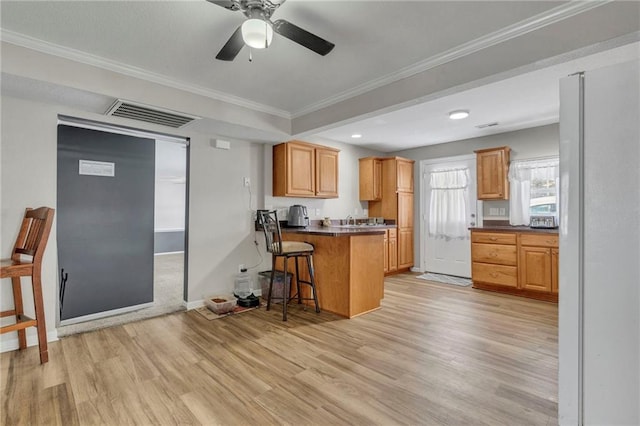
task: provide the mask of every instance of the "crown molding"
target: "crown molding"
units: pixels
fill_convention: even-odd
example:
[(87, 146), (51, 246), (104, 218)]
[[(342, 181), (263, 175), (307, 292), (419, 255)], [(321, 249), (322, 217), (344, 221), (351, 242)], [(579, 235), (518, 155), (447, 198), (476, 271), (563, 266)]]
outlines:
[(460, 45), (395, 72), (368, 82), (290, 113), (293, 119), (302, 116), (400, 80), (428, 70), (498, 44), (515, 38), (611, 2), (612, 0), (594, 1), (572, 1), (486, 35), (469, 42)]
[(104, 69), (132, 77), (180, 90), (203, 96), (242, 107), (288, 119), (292, 118), (290, 112), (269, 106), (200, 86), (184, 82), (155, 72), (132, 66), (78, 50), (62, 46), (2, 28), (0, 33), (2, 41), (36, 51)]

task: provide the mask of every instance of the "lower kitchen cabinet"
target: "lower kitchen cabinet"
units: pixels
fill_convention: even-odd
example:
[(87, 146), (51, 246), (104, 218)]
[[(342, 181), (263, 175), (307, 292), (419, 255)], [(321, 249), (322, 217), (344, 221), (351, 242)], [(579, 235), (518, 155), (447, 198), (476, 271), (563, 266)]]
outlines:
[(520, 247), (520, 273), (521, 289), (549, 292), (552, 290), (551, 253), (551, 249), (542, 247)]
[(384, 270), (385, 274), (389, 274), (397, 271), (398, 267), (397, 237), (397, 229), (393, 228), (386, 230), (384, 242)]
[(483, 230), (473, 229), (471, 234), (472, 272), (473, 288), (502, 292), (549, 301), (557, 301), (558, 295), (558, 237), (556, 233), (542, 232), (497, 230), (484, 228)]

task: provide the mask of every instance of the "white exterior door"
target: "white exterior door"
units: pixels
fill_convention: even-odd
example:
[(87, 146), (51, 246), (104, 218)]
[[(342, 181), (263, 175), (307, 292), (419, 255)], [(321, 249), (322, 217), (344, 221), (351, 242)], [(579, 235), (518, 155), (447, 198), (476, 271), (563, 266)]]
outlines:
[(430, 184), (431, 173), (438, 170), (459, 169), (468, 168), (469, 183), (464, 192), (467, 222), (467, 226), (474, 226), (476, 222), (477, 193), (476, 188), (476, 160), (475, 155), (445, 158), (436, 160), (427, 160), (422, 162), (421, 188), (423, 193), (421, 207), (423, 222), (421, 240), (423, 259), (423, 270), (430, 272), (471, 278), (471, 254), (470, 233), (467, 229), (465, 238), (447, 238), (429, 233), (430, 215), (430, 210), (432, 199), (432, 190)]

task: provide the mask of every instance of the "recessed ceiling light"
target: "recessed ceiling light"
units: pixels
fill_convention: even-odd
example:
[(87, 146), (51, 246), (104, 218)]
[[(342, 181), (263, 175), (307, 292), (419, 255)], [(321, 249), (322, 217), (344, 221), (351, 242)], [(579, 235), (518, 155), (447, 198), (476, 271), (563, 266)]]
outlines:
[(458, 110), (454, 111), (449, 112), (449, 118), (453, 120), (463, 119), (468, 117), (469, 115), (469, 111), (465, 110)]
[(357, 134), (352, 134), (351, 137), (355, 139), (361, 138), (362, 136), (362, 134), (361, 134), (355, 133)]

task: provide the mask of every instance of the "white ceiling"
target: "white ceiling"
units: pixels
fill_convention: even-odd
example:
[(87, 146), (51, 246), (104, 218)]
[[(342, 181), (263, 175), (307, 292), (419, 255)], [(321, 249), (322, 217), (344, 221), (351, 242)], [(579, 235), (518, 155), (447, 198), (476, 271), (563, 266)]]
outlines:
[[(568, 73), (638, 56), (637, 33), (640, 23), (639, 3), (609, 4), (541, 1), (331, 1), (289, 0), (275, 12), (273, 19), (285, 19), (335, 43), (337, 47), (324, 58), (278, 35), (269, 49), (254, 52), (250, 63), (246, 47), (233, 62), (216, 61), (214, 57), (244, 17), (205, 1), (73, 1), (35, 2), (2, 0), (1, 7), (2, 37), (5, 41), (94, 64), (178, 86), (218, 99), (293, 120), (322, 115), (365, 93), (372, 101), (339, 117), (319, 118), (317, 124), (305, 125), (300, 134), (362, 145), (386, 152), (545, 124), (557, 121), (557, 78)], [(213, 116), (189, 126), (226, 135), (273, 142), (282, 137), (219, 121)], [(393, 99), (381, 90), (410, 80), (411, 76), (429, 72), (436, 89), (425, 95), (424, 88), (415, 87), (415, 100), (406, 95)], [(467, 84), (445, 87), (442, 64), (480, 55), (474, 66), (464, 69)], [(35, 97), (46, 88), (3, 76), (3, 93)], [(98, 109), (108, 100), (70, 89), (68, 93), (55, 95), (71, 105), (77, 96), (78, 107)], [(448, 111), (461, 108), (471, 110), (471, 118), (453, 124), (444, 116)], [(487, 78), (495, 68), (505, 72), (515, 64), (520, 67), (498, 79)], [(577, 51), (595, 56), (564, 65), (557, 62), (574, 59)], [(481, 131), (475, 125), (498, 121), (499, 126)], [(349, 136), (356, 131), (365, 136), (356, 142)], [(600, 52), (606, 48), (619, 48), (611, 53)], [(48, 88), (48, 93), (65, 90)], [(557, 61), (543, 62), (551, 56)]]

